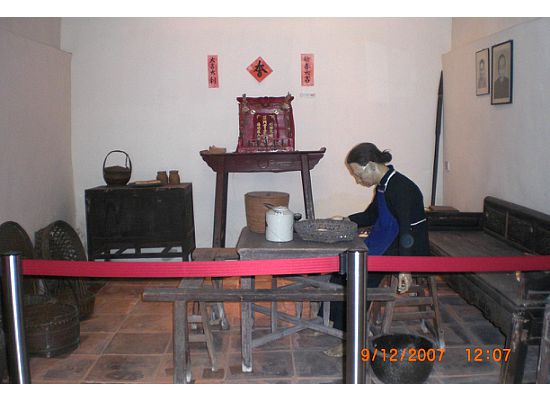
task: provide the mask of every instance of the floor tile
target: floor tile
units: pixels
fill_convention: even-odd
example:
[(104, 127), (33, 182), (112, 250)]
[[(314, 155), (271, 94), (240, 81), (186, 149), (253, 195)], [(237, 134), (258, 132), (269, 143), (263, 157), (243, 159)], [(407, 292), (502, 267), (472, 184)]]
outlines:
[(130, 315), (141, 314), (159, 314), (173, 316), (173, 302), (150, 302), (139, 300), (134, 306), (130, 312)]
[(130, 314), (125, 320), (120, 328), (120, 331), (152, 332), (171, 332), (173, 328), (172, 322), (173, 318), (170, 314)]
[(341, 384), (345, 383), (343, 378), (322, 377), (320, 378), (312, 378), (296, 379), (295, 378), (294, 383), (301, 384)]
[(96, 299), (94, 314), (128, 314), (132, 309), (138, 302), (140, 298), (134, 297), (123, 297), (121, 298), (117, 297), (101, 296), (97, 296)]
[(66, 359), (55, 364), (50, 368), (47, 371), (41, 378), (46, 382), (80, 383), (83, 380), (88, 372), (97, 360), (99, 356), (81, 355), (74, 354)]
[(345, 366), (345, 357), (330, 357), (326, 355), (321, 351), (311, 350), (313, 351), (295, 351), (293, 354), (297, 377), (321, 377), (325, 376), (338, 377), (342, 377)]
[(454, 323), (449, 324), (445, 324), (443, 327), (446, 345), (450, 346), (454, 346), (465, 345), (472, 342), (472, 340), (468, 331), (465, 330), (461, 324), (455, 321)]
[(242, 372), (241, 365), (241, 353), (233, 353), (228, 356), (228, 361), (229, 371), (227, 380), (244, 380), (248, 379), (252, 380), (270, 378), (292, 377), (294, 373), (291, 351), (274, 351), (272, 352), (253, 352), (252, 358), (253, 362), (253, 372), (247, 373)]
[[(291, 346), (291, 340), (290, 336), (286, 336), (275, 340), (271, 341), (260, 346), (253, 348), (257, 351), (268, 350), (288, 350)], [(271, 334), (271, 329), (254, 329), (252, 335), (253, 340), (261, 338), (267, 335)], [(240, 343), (240, 337), (239, 340)]]
[(293, 348), (299, 350), (325, 350), (338, 344), (343, 340), (333, 336), (323, 334), (317, 335), (311, 330), (304, 330), (292, 335), (291, 336)]
[(88, 383), (153, 383), (155, 380), (155, 375), (160, 365), (162, 356), (124, 355), (103, 355), (98, 360), (86, 377), (84, 381)]
[(115, 332), (119, 330), (126, 318), (126, 314), (102, 314), (94, 313), (90, 318), (80, 323), (80, 332)]
[(499, 374), (485, 375), (474, 375), (470, 374), (462, 376), (453, 376), (445, 377), (445, 379), (440, 379), (441, 383), (450, 384), (499, 384)]
[(476, 336), (478, 337), (483, 345), (497, 345), (504, 346), (505, 341), (505, 337), (498, 328), (486, 321), (482, 321), (484, 322), (480, 322), (468, 325), (468, 329)]
[(142, 284), (136, 284), (114, 283), (109, 283), (102, 288), (97, 294), (101, 296), (114, 297), (123, 297), (121, 298), (129, 297), (136, 298), (140, 298), (146, 285)]
[(171, 335), (167, 333), (116, 333), (104, 352), (106, 354), (162, 354), (166, 351)]
[(101, 355), (115, 334), (112, 333), (81, 332), (80, 337), (80, 343), (79, 347), (75, 350), (73, 354), (90, 354), (97, 355)]

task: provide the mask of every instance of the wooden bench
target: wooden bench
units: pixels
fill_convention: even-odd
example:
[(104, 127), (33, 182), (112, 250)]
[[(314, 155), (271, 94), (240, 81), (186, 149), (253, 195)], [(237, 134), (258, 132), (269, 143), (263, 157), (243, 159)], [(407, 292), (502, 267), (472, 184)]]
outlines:
[[(521, 383), (523, 379), (527, 345), (540, 343), (545, 298), (550, 294), (550, 271), (543, 272), (481, 273), (447, 274), (446, 280), (465, 300), (479, 308), (487, 319), (500, 329), (506, 337), (505, 347), (512, 349), (507, 363), (502, 363), (500, 377), (501, 383)], [(456, 213), (429, 218), (430, 226), (430, 246), (434, 255), (445, 256), (523, 256), (529, 254), (550, 255), (550, 216), (494, 197), (485, 197), (483, 213)]]

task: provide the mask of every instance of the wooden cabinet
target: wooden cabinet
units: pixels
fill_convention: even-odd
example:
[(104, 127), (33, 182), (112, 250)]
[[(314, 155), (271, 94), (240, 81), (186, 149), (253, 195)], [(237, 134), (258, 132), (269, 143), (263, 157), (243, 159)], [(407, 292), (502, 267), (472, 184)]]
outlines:
[(192, 187), (192, 183), (183, 183), (178, 185), (168, 185), (155, 187), (123, 186), (102, 186), (85, 190), (88, 255), (89, 259), (150, 258), (164, 258), (181, 257), (186, 260), (195, 247)]

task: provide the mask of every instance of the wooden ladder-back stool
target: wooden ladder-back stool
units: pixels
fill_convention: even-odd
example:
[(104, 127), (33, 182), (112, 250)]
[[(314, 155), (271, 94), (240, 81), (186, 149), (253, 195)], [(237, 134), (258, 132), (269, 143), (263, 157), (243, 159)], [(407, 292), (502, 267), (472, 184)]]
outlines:
[[(187, 322), (191, 324), (193, 328), (196, 328), (198, 323), (202, 325), (202, 333), (189, 332), (189, 342), (205, 342), (211, 363), (212, 371), (216, 371), (218, 367), (215, 355), (213, 337), (210, 326), (214, 324), (219, 324), (222, 330), (229, 329), (229, 324), (223, 308), (223, 303), (216, 303), (212, 304), (212, 312), (210, 318), (208, 314), (206, 302), (193, 302), (191, 315), (187, 316)], [(192, 254), (193, 261), (211, 261), (234, 260), (238, 259), (238, 254), (235, 248), (196, 248)], [(201, 288), (205, 283), (205, 278), (183, 278), (179, 286), (181, 288)], [(176, 303), (174, 309), (174, 314), (175, 322), (181, 317), (179, 314), (181, 307)], [(221, 279), (212, 279), (212, 285), (217, 288), (222, 287)], [(184, 329), (190, 329), (187, 325)]]
[[(389, 334), (392, 321), (421, 320), (421, 328), (424, 333), (429, 333), (429, 329), (425, 321), (431, 320), (432, 328), (436, 343), (439, 348), (445, 348), (444, 332), (442, 326), (442, 322), (438, 298), (436, 276), (429, 274), (413, 274), (413, 282), (406, 293), (398, 294), (394, 301), (383, 302), (384, 312), (381, 313), (382, 302), (374, 302), (371, 309), (373, 320), (377, 323), (382, 334)], [(393, 274), (385, 278), (387, 286), (391, 287), (393, 292), (397, 293), (398, 281), (398, 276)], [(387, 279), (391, 280), (388, 285)], [(404, 306), (408, 309), (403, 310)]]
[[(238, 260), (239, 256), (235, 248), (195, 248), (192, 254), (192, 261), (215, 261)], [(210, 324), (219, 324), (222, 330), (229, 330), (230, 327), (224, 309), (223, 302), (218, 302), (213, 304)], [(212, 286), (218, 289), (223, 287), (223, 280), (220, 278), (212, 278), (211, 280)], [(204, 279), (202, 283), (204, 285)]]

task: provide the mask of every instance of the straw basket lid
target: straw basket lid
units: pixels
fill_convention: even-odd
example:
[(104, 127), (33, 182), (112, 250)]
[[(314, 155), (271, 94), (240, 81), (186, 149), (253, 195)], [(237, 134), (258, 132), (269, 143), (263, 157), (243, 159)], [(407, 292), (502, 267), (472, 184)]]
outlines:
[(255, 192), (250, 192), (245, 194), (245, 202), (247, 226), (252, 232), (261, 233), (265, 233), (265, 216), (268, 209), (264, 204), (267, 203), (276, 206), (283, 206), (288, 207), (289, 203), (289, 194), (284, 192), (270, 191), (257, 191)]

